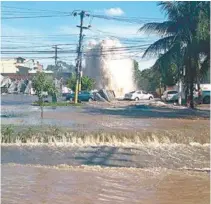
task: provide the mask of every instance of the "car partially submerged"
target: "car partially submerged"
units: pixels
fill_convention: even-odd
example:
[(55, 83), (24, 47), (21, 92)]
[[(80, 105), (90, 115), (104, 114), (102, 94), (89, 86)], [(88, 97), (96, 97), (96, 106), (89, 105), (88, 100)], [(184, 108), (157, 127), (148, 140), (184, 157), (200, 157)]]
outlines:
[[(93, 101), (94, 99), (93, 93), (92, 93), (88, 91), (82, 91), (80, 92), (79, 92), (78, 96), (78, 100), (79, 102), (86, 101)], [(75, 93), (70, 93), (66, 95), (66, 100), (69, 101), (73, 101), (75, 97)]]
[(141, 90), (137, 90), (139, 91), (133, 91), (129, 93), (125, 94), (124, 99), (127, 100), (134, 100), (136, 101), (141, 100), (149, 100), (154, 99), (154, 96), (152, 94), (146, 93), (148, 92)]

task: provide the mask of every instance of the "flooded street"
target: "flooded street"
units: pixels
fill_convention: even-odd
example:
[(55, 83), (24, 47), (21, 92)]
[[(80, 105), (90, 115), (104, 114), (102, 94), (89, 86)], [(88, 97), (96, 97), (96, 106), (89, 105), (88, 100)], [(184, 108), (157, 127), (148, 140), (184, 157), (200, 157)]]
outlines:
[[(6, 96), (2, 104), (2, 124), (12, 124), (17, 126), (13, 133), (14, 138), (13, 143), (1, 143), (1, 168), (2, 172), (1, 195), (3, 204), (49, 204), (53, 203), (70, 204), (86, 204), (117, 203), (126, 204), (130, 203), (145, 204), (206, 204), (210, 203), (209, 197), (210, 187), (209, 179), (210, 175), (210, 164), (209, 111), (199, 111), (191, 112), (187, 110), (176, 110), (157, 107), (137, 107), (133, 106), (119, 107), (97, 106), (86, 104), (81, 107), (73, 107), (45, 108), (44, 119), (41, 126), (36, 126), (41, 123), (39, 109), (30, 105), (32, 98), (19, 97), (18, 102), (14, 103), (15, 97)], [(55, 125), (63, 130), (55, 132), (53, 128), (47, 129), (48, 125)], [(18, 133), (18, 128), (27, 128), (22, 134)], [(29, 126), (38, 127), (33, 131), (27, 131)], [(21, 138), (27, 137), (27, 133), (32, 135), (22, 143)], [(39, 128), (43, 129), (43, 132), (38, 132)]]
[(129, 1), (120, 2), (108, 1), (10, 1), (6, 0), (1, 3), (2, 23), (0, 72), (1, 86), (1, 152), (1, 204), (210, 204), (210, 174), (211, 170), (210, 143), (210, 94), (211, 90), (210, 73), (210, 1), (141, 1), (137, 2)]
[[(21, 95), (4, 95), (1, 99), (1, 123), (4, 125), (12, 124), (22, 126), (38, 126), (36, 125), (67, 127), (77, 130), (112, 130), (127, 130), (131, 131), (135, 130), (152, 129), (171, 129), (176, 127), (181, 128), (189, 126), (196, 128), (192, 123), (209, 126), (209, 122), (210, 110), (201, 110), (193, 111), (186, 109), (173, 109), (162, 107), (149, 106), (145, 105), (150, 101), (135, 102), (121, 101), (115, 101), (111, 103), (102, 103), (94, 102), (90, 104), (86, 103), (78, 107), (73, 106), (61, 107), (44, 107), (44, 117), (41, 121), (40, 114), (40, 108), (36, 106), (32, 106), (31, 103), (37, 100), (37, 96), (27, 96), (19, 94)], [(198, 120), (198, 118), (203, 118), (203, 120)]]
[(22, 204), (35, 203), (62, 203), (66, 204), (75, 203), (87, 204), (114, 203), (121, 203), (126, 204), (130, 203), (153, 204), (176, 204), (180, 203), (187, 204), (191, 204), (195, 203), (200, 204), (209, 204), (209, 174), (205, 173), (169, 170), (163, 169), (150, 169), (110, 168), (86, 167), (82, 168), (76, 167), (71, 167), (62, 169), (58, 168), (52, 168), (16, 165), (2, 165), (2, 203), (9, 204), (9, 203)]
[(187, 145), (181, 144), (146, 144), (142, 146), (106, 146), (56, 145), (28, 145), (30, 144), (22, 145), (2, 145), (2, 203), (7, 204), (13, 204), (62, 203), (66, 204), (73, 203), (97, 203), (115, 203), (168, 204), (176, 204), (180, 203), (185, 204), (209, 204), (209, 198), (210, 184), (209, 180), (210, 172), (209, 168), (210, 164), (210, 158), (209, 154), (210, 150), (209, 144), (191, 144)]

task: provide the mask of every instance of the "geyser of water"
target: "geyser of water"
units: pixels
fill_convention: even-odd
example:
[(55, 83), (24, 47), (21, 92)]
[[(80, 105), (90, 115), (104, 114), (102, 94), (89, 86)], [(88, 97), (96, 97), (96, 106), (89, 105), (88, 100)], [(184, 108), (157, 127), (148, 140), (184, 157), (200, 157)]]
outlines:
[(88, 48), (86, 52), (85, 65), (84, 75), (88, 76), (92, 78), (96, 81), (95, 88), (98, 89), (102, 89), (113, 90), (117, 97), (121, 97), (126, 93), (135, 90), (136, 86), (134, 80), (134, 69), (133, 60), (126, 56), (124, 46), (117, 40), (105, 39), (98, 43), (95, 41), (91, 41), (88, 46)]

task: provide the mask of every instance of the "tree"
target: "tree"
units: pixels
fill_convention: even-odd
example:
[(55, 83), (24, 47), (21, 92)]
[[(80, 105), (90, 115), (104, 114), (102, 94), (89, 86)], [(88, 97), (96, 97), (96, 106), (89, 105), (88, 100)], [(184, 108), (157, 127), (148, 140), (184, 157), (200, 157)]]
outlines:
[(159, 64), (156, 64), (152, 67), (148, 69), (143, 69), (145, 70), (140, 71), (138, 66), (138, 62), (134, 60), (134, 80), (138, 87), (139, 87), (147, 91), (156, 91), (157, 88), (160, 88), (160, 85), (161, 81), (164, 85), (168, 86), (172, 86), (176, 84), (178, 79), (178, 73), (176, 64), (173, 63), (171, 64), (169, 69), (163, 69), (163, 66), (156, 66)]
[(172, 86), (176, 85), (177, 82), (179, 77), (178, 76), (179, 72), (178, 72), (176, 64), (172, 63), (168, 69), (166, 69), (160, 70), (161, 74), (161, 79), (163, 84), (167, 86)]
[(54, 96), (57, 92), (53, 79), (48, 76), (43, 72), (37, 72), (35, 76), (32, 81), (32, 86), (34, 89), (38, 98), (38, 105), (40, 106), (41, 112), (41, 118), (43, 118), (43, 107), (44, 103), (45, 93), (46, 91), (49, 95)]
[(89, 76), (84, 76), (82, 77), (81, 86), (81, 90), (88, 90), (89, 91), (93, 89), (94, 87), (95, 82), (94, 79), (87, 77)]
[[(141, 27), (139, 31), (144, 31), (150, 33), (157, 33), (161, 38), (149, 46), (146, 50), (143, 56), (144, 57), (150, 54), (156, 55), (160, 55), (157, 60), (155, 64), (164, 66), (161, 68), (168, 70), (171, 66), (172, 62), (179, 62), (177, 66), (179, 72), (184, 66), (186, 70), (186, 75), (184, 80), (188, 88), (190, 95), (191, 104), (191, 108), (193, 108), (193, 86), (196, 82), (200, 72), (202, 71), (203, 63), (207, 64), (209, 60), (209, 54), (210, 52), (208, 48), (209, 42), (207, 33), (209, 33), (208, 27), (206, 22), (204, 26), (204, 21), (202, 16), (207, 19), (209, 25), (209, 11), (210, 7), (209, 3), (205, 2), (171, 2), (160, 2), (159, 5), (164, 12), (166, 13), (168, 20), (161, 23), (148, 23)], [(203, 36), (199, 28), (200, 26), (200, 17), (202, 22), (204, 30)], [(205, 59), (202, 64), (200, 61), (200, 54), (204, 53), (206, 61)], [(206, 36), (206, 40), (202, 39)], [(205, 46), (206, 42), (208, 44)]]
[(139, 65), (137, 61), (135, 60), (133, 61), (134, 67), (134, 80), (137, 86), (139, 86), (140, 79), (141, 75), (141, 71), (139, 69)]
[(210, 64), (210, 2), (204, 2), (204, 3), (199, 6), (201, 6), (201, 10), (199, 14), (199, 19), (197, 29), (197, 39), (199, 43), (200, 47), (201, 55), (201, 63), (198, 70), (199, 80), (201, 80), (207, 77), (208, 74), (209, 76)]
[[(86, 90), (89, 91), (93, 89), (94, 87), (95, 82), (94, 79), (90, 78), (87, 76), (82, 76), (81, 83), (81, 89), (82, 91)], [(76, 81), (76, 77), (74, 74), (68, 81), (68, 86), (71, 90), (75, 90)]]
[(152, 92), (156, 91), (156, 87), (157, 89), (160, 85), (160, 73), (156, 70), (152, 69), (154, 68), (148, 68), (150, 69), (145, 69), (141, 71), (138, 72), (137, 79), (136, 78), (137, 85), (138, 87), (146, 91), (154, 91)]
[(71, 64), (67, 64), (67, 63), (62, 61), (58, 61), (57, 64), (57, 66), (53, 65), (48, 65), (46, 69), (47, 70), (54, 71), (52, 72), (58, 73), (64, 71), (70, 72), (74, 72), (75, 70), (74, 71), (75, 67)]

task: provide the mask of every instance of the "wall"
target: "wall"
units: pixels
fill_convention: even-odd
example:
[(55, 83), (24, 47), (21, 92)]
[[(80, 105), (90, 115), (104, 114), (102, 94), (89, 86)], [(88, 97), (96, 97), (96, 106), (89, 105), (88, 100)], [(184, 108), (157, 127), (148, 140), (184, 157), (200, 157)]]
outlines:
[(1, 60), (0, 63), (0, 73), (15, 73), (19, 70), (18, 69), (15, 64), (16, 62), (16, 60), (14, 59), (10, 59), (8, 60)]

